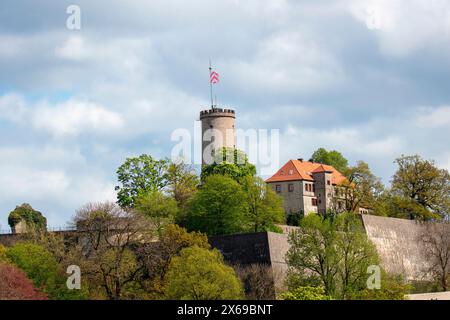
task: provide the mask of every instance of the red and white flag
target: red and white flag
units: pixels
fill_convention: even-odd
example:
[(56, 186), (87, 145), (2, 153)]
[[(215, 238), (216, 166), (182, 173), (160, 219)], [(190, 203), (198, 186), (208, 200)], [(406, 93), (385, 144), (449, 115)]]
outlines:
[(210, 74), (210, 82), (211, 84), (215, 84), (219, 83), (219, 74), (215, 71), (211, 71)]

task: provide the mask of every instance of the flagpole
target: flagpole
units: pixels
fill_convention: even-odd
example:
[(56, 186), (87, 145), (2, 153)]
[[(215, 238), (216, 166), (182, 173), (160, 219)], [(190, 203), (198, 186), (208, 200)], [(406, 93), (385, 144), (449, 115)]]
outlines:
[(211, 63), (211, 59), (209, 59), (209, 75), (210, 91), (211, 107), (212, 110), (214, 108), (213, 97), (213, 91), (211, 78), (212, 68)]

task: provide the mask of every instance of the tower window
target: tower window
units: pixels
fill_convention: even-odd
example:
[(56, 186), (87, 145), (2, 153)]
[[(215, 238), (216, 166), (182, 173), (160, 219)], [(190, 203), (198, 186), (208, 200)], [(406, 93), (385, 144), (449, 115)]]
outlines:
[(312, 198), (312, 204), (313, 206), (317, 206), (317, 199), (316, 198)]
[(288, 190), (289, 192), (293, 192), (294, 190), (294, 184), (289, 184), (288, 186)]
[(327, 180), (327, 185), (331, 185), (331, 184), (330, 180)]

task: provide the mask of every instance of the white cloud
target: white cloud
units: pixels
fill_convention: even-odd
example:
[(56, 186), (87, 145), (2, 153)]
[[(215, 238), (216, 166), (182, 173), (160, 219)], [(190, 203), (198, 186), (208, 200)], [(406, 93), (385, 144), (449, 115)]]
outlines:
[(26, 104), (22, 96), (17, 94), (11, 93), (1, 96), (0, 97), (0, 118), (13, 122), (18, 122), (22, 121), (27, 111)]
[(444, 106), (436, 108), (428, 107), (420, 108), (420, 113), (417, 117), (417, 124), (422, 127), (433, 128), (441, 127), (446, 126), (450, 126), (450, 106)]
[(319, 89), (324, 89), (333, 85), (339, 85), (344, 80), (344, 74), (339, 64), (326, 47), (320, 45), (315, 41), (313, 37), (308, 37), (305, 32), (299, 31), (293, 31), (274, 34), (267, 38), (263, 39), (256, 51), (254, 57), (247, 60), (239, 61), (232, 61), (228, 67), (233, 71), (233, 78), (237, 80), (241, 86), (263, 90), (273, 90), (279, 92), (304, 92), (315, 91)]
[(371, 0), (367, 1), (349, 0), (349, 9), (352, 15), (367, 27), (374, 32), (380, 43), (381, 50), (386, 54), (398, 57), (404, 56), (423, 48), (438, 44), (444, 44), (447, 48), (450, 44), (450, 3), (445, 0), (431, 0), (427, 1), (415, 0)]
[(55, 49), (55, 53), (57, 57), (63, 58), (71, 60), (80, 60), (87, 56), (86, 51), (84, 45), (84, 41), (82, 37), (78, 36), (73, 36), (65, 40), (63, 44)]
[(53, 106), (46, 104), (38, 105), (33, 114), (31, 122), (36, 129), (43, 129), (57, 136), (76, 135), (93, 132), (96, 133), (109, 133), (112, 131), (121, 129), (124, 125), (122, 117), (117, 113), (108, 110), (103, 107), (93, 103), (78, 101), (69, 101)]
[(87, 101), (71, 99), (61, 103), (51, 104), (46, 101), (42, 101), (35, 103), (27, 103), (21, 95), (13, 94), (7, 94), (0, 97), (0, 117), (15, 123), (29, 124), (34, 128), (38, 130), (43, 130), (55, 136), (74, 136), (86, 133), (111, 134), (116, 130), (120, 130), (124, 127), (124, 122), (122, 117), (119, 113), (108, 110), (104, 107), (94, 103)]

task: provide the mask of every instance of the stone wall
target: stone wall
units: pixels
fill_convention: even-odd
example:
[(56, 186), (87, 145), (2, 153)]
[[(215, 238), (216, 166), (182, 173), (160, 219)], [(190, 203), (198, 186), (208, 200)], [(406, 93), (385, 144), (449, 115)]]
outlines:
[(362, 220), (369, 239), (375, 244), (383, 266), (388, 273), (401, 274), (409, 281), (414, 280), (427, 280), (425, 271), (428, 266), (428, 262), (423, 253), (424, 248), (420, 239), (421, 234), (425, 231), (425, 226), (421, 223), (416, 221), (401, 219), (381, 217), (369, 215), (362, 215)]

